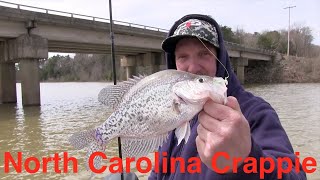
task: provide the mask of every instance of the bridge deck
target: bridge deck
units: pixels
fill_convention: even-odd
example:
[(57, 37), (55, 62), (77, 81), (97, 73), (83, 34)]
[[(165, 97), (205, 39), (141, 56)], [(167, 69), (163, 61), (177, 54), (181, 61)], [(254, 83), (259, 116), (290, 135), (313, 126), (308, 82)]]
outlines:
[[(0, 1), (4, 5), (8, 5), (15, 6), (16, 8), (0, 6), (0, 41), (17, 37), (28, 32), (25, 26), (35, 26), (30, 32), (48, 39), (49, 52), (89, 53), (109, 53), (111, 48), (110, 33), (110, 20), (108, 19), (84, 15), (65, 12), (41, 8)], [(159, 28), (120, 21), (114, 21), (114, 32), (116, 49), (116, 53), (125, 55), (149, 52), (162, 52), (161, 48), (161, 44), (167, 33), (167, 30)], [(246, 47), (242, 45), (228, 42), (225, 42), (226, 46), (231, 57), (239, 57), (260, 60), (271, 60), (276, 53), (268, 50)]]

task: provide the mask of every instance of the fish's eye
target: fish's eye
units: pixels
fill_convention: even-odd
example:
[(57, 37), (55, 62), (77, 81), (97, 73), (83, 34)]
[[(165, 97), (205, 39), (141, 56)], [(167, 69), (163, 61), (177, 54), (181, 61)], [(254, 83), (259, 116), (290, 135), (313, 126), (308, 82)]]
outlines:
[(199, 78), (198, 80), (201, 84), (202, 82), (203, 84), (204, 80), (203, 78)]

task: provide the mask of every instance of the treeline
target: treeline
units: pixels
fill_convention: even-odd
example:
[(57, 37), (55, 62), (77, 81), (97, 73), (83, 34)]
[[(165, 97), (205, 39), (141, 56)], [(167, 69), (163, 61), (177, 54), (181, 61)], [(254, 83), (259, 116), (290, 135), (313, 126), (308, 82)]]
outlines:
[[(86, 54), (76, 54), (74, 57), (57, 55), (40, 61), (40, 77), (42, 81), (103, 81), (112, 79), (112, 64), (110, 55)], [(248, 33), (240, 29), (233, 31), (229, 26), (221, 26), (224, 38), (227, 41), (241, 44), (248, 47), (268, 49), (277, 51), (283, 54), (287, 54), (287, 30), (269, 31), (265, 31), (261, 33)], [(320, 53), (320, 46), (313, 45), (312, 42), (313, 38), (311, 29), (308, 27), (295, 26), (291, 28), (290, 39), (290, 55), (299, 57), (314, 58), (319, 59)], [(119, 80), (120, 75), (124, 70), (121, 68), (117, 59), (116, 64), (118, 70), (117, 77)]]
[(112, 66), (111, 61), (109, 55), (89, 54), (76, 54), (73, 58), (68, 55), (68, 56), (55, 55), (55, 56), (40, 61), (40, 79), (43, 81), (91, 81), (112, 80), (112, 72), (111, 68)]
[[(283, 29), (282, 30), (266, 31), (260, 33), (258, 32), (252, 33), (248, 33), (241, 29), (238, 29), (234, 31), (228, 26), (221, 26), (224, 38), (227, 41), (236, 43), (255, 48), (259, 48), (273, 50), (283, 54), (287, 54), (288, 40), (288, 31)], [(306, 27), (295, 25), (290, 29), (290, 42), (289, 40), (290, 54), (291, 56), (302, 57), (310, 57), (308, 58), (318, 57), (320, 54), (320, 46), (312, 44), (313, 38), (312, 31), (310, 27)]]

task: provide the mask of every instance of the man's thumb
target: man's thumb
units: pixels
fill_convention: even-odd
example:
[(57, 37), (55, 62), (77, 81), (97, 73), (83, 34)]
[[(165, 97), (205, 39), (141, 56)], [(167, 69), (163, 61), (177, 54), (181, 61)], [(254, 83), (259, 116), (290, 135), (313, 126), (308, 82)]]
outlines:
[(231, 108), (240, 112), (241, 112), (241, 109), (239, 104), (236, 98), (232, 96), (228, 96), (227, 99), (227, 101), (226, 106), (231, 107)]

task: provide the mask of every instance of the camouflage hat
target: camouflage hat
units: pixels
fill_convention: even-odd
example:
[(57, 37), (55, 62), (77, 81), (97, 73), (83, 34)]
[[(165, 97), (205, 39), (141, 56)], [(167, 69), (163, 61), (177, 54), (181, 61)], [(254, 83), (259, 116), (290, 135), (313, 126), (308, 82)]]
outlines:
[(219, 48), (218, 34), (216, 28), (213, 26), (208, 22), (202, 20), (196, 19), (190, 19), (180, 24), (171, 36), (165, 39), (162, 44), (162, 49), (167, 52), (172, 52), (176, 49), (175, 48), (177, 42), (184, 37), (197, 37), (208, 42), (213, 45), (217, 48)]

